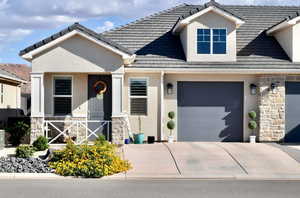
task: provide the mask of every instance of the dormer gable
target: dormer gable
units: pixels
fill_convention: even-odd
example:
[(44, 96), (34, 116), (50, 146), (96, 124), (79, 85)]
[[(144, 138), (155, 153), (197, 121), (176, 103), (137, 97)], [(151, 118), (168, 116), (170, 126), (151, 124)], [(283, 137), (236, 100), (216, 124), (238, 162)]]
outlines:
[(241, 18), (224, 8), (219, 4), (214, 1), (211, 1), (203, 6), (205, 7), (193, 9), (185, 15), (181, 16), (173, 27), (172, 32), (175, 35), (179, 35), (186, 58), (187, 62), (236, 62), (236, 29), (241, 26), (244, 22)]

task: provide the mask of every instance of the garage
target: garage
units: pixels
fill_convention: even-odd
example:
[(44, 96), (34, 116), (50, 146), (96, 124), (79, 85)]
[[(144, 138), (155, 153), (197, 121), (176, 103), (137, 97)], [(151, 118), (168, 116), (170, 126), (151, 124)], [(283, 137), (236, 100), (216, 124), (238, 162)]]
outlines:
[(286, 88), (286, 127), (285, 142), (290, 143), (299, 143), (300, 141), (300, 82), (286, 82), (285, 86)]
[(178, 104), (178, 141), (204, 141), (227, 142), (238, 142), (243, 141), (243, 92), (244, 87), (243, 82), (178, 82), (178, 92), (177, 96)]

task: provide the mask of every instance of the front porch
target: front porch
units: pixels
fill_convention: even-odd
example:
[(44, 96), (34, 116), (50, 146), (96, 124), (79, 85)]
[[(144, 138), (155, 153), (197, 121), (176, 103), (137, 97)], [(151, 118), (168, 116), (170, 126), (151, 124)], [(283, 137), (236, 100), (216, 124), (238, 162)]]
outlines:
[(50, 144), (59, 144), (66, 143), (67, 138), (77, 144), (81, 144), (85, 142), (93, 141), (103, 134), (107, 140), (117, 144), (123, 144), (124, 140), (126, 125), (125, 118), (122, 112), (122, 96), (123, 76), (122, 72), (117, 74), (113, 73), (92, 74), (88, 73), (33, 73), (31, 78), (32, 82), (32, 104), (31, 127), (31, 143), (39, 136), (44, 136), (48, 138)]

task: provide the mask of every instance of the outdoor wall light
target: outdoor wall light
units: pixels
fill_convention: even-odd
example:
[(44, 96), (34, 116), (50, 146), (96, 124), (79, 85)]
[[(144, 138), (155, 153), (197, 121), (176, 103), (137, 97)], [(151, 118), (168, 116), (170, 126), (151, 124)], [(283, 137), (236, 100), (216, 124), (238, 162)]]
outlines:
[(172, 83), (168, 83), (167, 86), (167, 94), (169, 95), (173, 94), (173, 84)]
[(253, 84), (250, 84), (250, 91), (251, 95), (256, 95), (257, 91), (257, 85)]
[(272, 84), (271, 82), (270, 89), (272, 91), (274, 91), (275, 88), (279, 86), (280, 82), (273, 82)]

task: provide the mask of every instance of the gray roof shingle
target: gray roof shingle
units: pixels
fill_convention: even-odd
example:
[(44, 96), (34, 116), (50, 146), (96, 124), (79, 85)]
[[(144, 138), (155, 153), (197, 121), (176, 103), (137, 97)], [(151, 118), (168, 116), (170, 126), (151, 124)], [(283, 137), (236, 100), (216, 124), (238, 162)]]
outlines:
[(199, 10), (204, 8), (204, 6), (183, 4), (139, 20), (124, 26), (103, 33), (106, 37), (116, 42), (130, 50), (137, 55), (136, 60), (131, 67), (148, 68), (225, 68), (282, 69), (300, 69), (300, 63), (292, 63), (289, 58), (274, 37), (266, 36), (266, 30), (284, 19), (288, 16), (293, 15), (300, 10), (300, 7), (292, 6), (259, 6), (221, 5), (228, 12), (233, 13), (243, 19), (245, 22), (237, 31), (237, 62), (215, 63), (200, 62), (198, 63), (190, 63), (185, 61), (185, 57), (179, 37), (172, 35), (171, 31), (178, 18), (189, 13), (194, 10)]
[(74, 24), (55, 34), (47, 38), (28, 47), (20, 51), (19, 55), (21, 56), (27, 53), (44, 45), (74, 30), (78, 30), (92, 37), (105, 43), (119, 50), (128, 54), (133, 55), (133, 54), (131, 51), (106, 37), (101, 34), (99, 34), (83, 26), (78, 23), (74, 23)]

